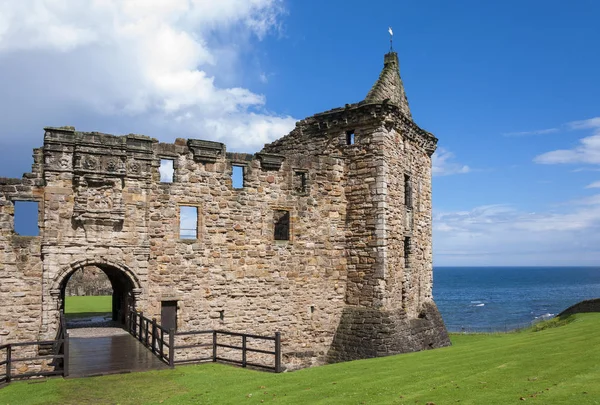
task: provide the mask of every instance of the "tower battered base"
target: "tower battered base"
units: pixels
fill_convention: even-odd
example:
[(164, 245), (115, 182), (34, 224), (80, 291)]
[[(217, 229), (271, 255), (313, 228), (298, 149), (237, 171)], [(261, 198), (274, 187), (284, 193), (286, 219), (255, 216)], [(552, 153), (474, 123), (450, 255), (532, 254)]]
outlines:
[(409, 319), (403, 309), (388, 311), (369, 308), (353, 307), (348, 307), (343, 310), (342, 316), (331, 347), (328, 354), (328, 362), (331, 363), (398, 354), (448, 346), (451, 344), (443, 321), (435, 304), (431, 302), (423, 305), (419, 318)]

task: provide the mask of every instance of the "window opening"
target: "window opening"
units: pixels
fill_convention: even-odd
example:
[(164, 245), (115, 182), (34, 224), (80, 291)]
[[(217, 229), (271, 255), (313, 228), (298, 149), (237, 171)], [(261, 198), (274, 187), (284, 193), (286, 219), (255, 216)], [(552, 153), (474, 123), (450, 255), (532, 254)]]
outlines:
[(219, 313), (219, 317), (222, 322), (224, 319), (224, 310), (220, 310)]
[(305, 172), (295, 172), (294, 175), (294, 190), (299, 193), (306, 193), (307, 191), (307, 173)]
[(280, 210), (276, 210), (274, 214), (274, 240), (289, 240), (290, 232), (289, 233), (290, 223), (290, 218), (289, 211)]
[(180, 228), (179, 233), (180, 239), (197, 239), (198, 233), (198, 208), (191, 206), (180, 206)]
[(14, 229), (16, 233), (22, 236), (39, 236), (39, 226), (38, 222), (39, 216), (39, 203), (36, 201), (14, 201)]
[(404, 257), (405, 267), (409, 267), (409, 258), (411, 251), (411, 238), (409, 237), (405, 237), (404, 240)]
[(244, 166), (237, 165), (233, 165), (232, 168), (232, 187), (235, 189), (240, 189), (244, 187)]
[(173, 183), (174, 179), (174, 160), (170, 159), (161, 159), (160, 162), (159, 172), (160, 174), (160, 183)]
[(351, 130), (346, 132), (346, 144), (349, 145), (354, 145), (355, 143), (355, 131), (353, 130)]
[(412, 206), (412, 190), (411, 177), (405, 173), (404, 178), (404, 196), (405, 204), (407, 208), (411, 208)]

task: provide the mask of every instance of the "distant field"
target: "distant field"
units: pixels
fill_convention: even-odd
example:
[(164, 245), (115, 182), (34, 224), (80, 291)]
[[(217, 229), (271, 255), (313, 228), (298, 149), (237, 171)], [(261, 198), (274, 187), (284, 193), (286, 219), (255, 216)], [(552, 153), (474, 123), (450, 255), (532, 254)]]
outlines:
[(304, 404), (434, 404), (438, 405), (457, 404), (600, 404), (600, 313), (578, 314), (564, 322), (550, 321), (525, 331), (506, 334), (452, 335), (453, 347), (408, 354), (336, 364), (280, 374), (266, 373), (213, 363), (196, 366), (183, 366), (170, 370), (77, 379), (54, 379), (41, 383), (18, 382), (0, 390), (0, 404), (122, 404)]
[(112, 312), (112, 296), (67, 296), (65, 299), (65, 316), (69, 319), (86, 317), (97, 316)]

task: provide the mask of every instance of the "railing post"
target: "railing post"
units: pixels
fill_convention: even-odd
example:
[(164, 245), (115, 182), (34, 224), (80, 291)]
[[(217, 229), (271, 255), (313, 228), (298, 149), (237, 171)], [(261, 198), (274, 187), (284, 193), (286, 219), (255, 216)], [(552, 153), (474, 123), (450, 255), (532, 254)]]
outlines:
[(145, 325), (145, 329), (144, 327), (145, 333), (145, 337), (144, 342), (145, 340), (145, 346), (148, 347), (149, 343), (149, 320), (147, 319), (144, 320)]
[(161, 328), (160, 330), (161, 338), (159, 342), (161, 359), (164, 359), (164, 332)]
[(246, 347), (247, 341), (246, 335), (242, 335), (242, 367), (246, 367), (247, 359)]
[(11, 370), (12, 366), (11, 364), (12, 350), (12, 346), (9, 344), (7, 348), (6, 359), (7, 363), (6, 364), (6, 382), (9, 383), (11, 379)]
[(217, 361), (217, 331), (213, 331), (213, 348), (212, 361), (215, 362)]
[(138, 339), (141, 343), (142, 340), (142, 336), (143, 320), (143, 312), (139, 312), (139, 325), (138, 330), (139, 330)]
[(64, 331), (63, 354), (63, 377), (65, 377), (69, 376), (69, 357), (70, 353), (69, 344), (69, 336), (68, 331)]
[(275, 335), (275, 372), (279, 374), (282, 370), (281, 369), (281, 336), (280, 332), (276, 332)]
[(174, 361), (175, 353), (174, 342), (175, 334), (174, 336), (175, 331), (172, 327), (169, 331), (169, 366), (174, 369)]
[(156, 318), (153, 318), (152, 321), (152, 352), (155, 353), (156, 353), (156, 348), (157, 336), (156, 338), (157, 330), (157, 323)]

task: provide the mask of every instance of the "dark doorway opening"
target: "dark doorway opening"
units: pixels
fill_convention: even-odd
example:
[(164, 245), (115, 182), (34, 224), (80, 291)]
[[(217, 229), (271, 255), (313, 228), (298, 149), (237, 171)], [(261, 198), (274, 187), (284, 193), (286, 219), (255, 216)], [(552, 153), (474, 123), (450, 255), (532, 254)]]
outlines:
[(177, 330), (177, 301), (161, 301), (161, 325), (168, 330), (172, 329)]

